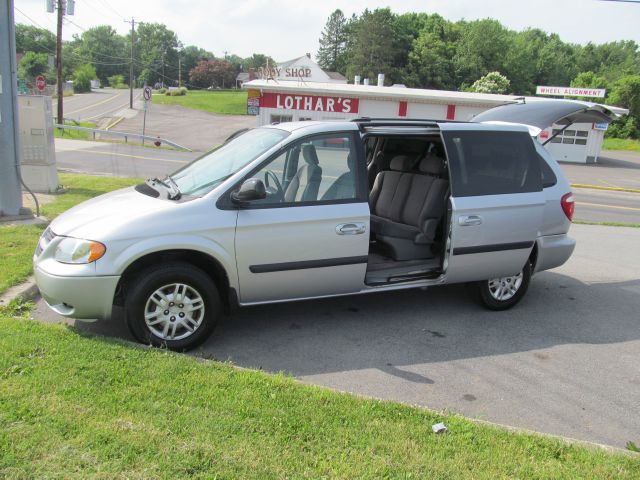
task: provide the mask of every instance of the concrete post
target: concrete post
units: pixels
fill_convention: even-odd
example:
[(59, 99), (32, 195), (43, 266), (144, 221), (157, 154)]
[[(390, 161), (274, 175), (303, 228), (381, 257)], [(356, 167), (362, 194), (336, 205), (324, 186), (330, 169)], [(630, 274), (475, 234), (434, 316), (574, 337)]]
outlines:
[(0, 0), (0, 216), (15, 216), (28, 213), (22, 209), (22, 200), (19, 176), (16, 165), (19, 169), (20, 155), (18, 125), (16, 62), (14, 23), (14, 0)]

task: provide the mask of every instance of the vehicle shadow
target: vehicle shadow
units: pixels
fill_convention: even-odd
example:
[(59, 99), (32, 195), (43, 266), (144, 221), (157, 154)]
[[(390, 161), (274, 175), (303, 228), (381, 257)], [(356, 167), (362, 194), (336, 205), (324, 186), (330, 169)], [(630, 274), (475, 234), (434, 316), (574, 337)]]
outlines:
[(597, 163), (588, 165), (613, 168), (636, 169), (640, 169), (640, 163), (636, 161), (631, 161), (617, 158), (613, 158), (605, 156), (599, 156)]
[[(223, 320), (210, 339), (190, 354), (274, 372), (281, 371), (300, 376), (365, 369), (377, 369), (402, 379), (417, 383), (434, 383), (429, 378), (397, 368), (401, 366), (507, 354), (541, 349), (557, 345), (574, 344), (603, 344), (631, 341), (639, 338), (638, 317), (640, 310), (640, 279), (625, 282), (586, 284), (566, 275), (544, 271), (535, 277), (525, 299), (514, 309), (502, 312), (488, 311), (475, 304), (466, 293), (464, 286), (437, 287), (426, 290), (412, 290), (248, 307)], [(116, 311), (112, 321), (91, 324), (76, 322), (76, 328), (83, 332), (131, 339), (124, 323), (121, 311)]]

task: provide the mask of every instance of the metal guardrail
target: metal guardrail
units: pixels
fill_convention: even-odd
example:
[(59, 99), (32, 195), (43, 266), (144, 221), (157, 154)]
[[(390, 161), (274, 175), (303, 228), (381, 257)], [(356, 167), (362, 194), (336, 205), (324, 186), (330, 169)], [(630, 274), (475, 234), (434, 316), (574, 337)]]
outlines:
[(54, 127), (62, 130), (67, 129), (71, 130), (91, 132), (95, 141), (97, 133), (102, 136), (107, 136), (124, 137), (125, 143), (128, 143), (129, 138), (142, 140), (143, 142), (147, 140), (153, 143), (158, 141), (162, 143), (182, 150), (191, 152), (192, 150), (169, 140), (157, 137), (127, 132), (122, 132), (85, 127), (70, 125), (64, 125), (55, 123)]

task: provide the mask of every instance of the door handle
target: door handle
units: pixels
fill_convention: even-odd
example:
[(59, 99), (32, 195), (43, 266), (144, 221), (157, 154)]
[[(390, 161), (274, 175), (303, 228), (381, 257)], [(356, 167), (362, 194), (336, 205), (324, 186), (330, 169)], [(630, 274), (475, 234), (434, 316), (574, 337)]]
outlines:
[(482, 224), (482, 217), (478, 215), (462, 215), (464, 216), (459, 216), (459, 217), (458, 221), (460, 226), (474, 226)]
[(364, 234), (366, 230), (366, 227), (364, 223), (347, 223), (343, 224), (338, 224), (335, 229), (337, 235), (349, 235)]

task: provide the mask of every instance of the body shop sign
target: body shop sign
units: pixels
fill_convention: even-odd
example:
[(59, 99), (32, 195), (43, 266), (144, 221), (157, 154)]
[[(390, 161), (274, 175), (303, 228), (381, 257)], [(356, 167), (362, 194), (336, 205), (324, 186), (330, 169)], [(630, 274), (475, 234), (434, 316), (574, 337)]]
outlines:
[(282, 94), (278, 93), (264, 93), (261, 99), (260, 106), (264, 108), (275, 108), (289, 110), (300, 110), (324, 112), (349, 113), (358, 113), (359, 99), (355, 98), (335, 97), (307, 95)]

